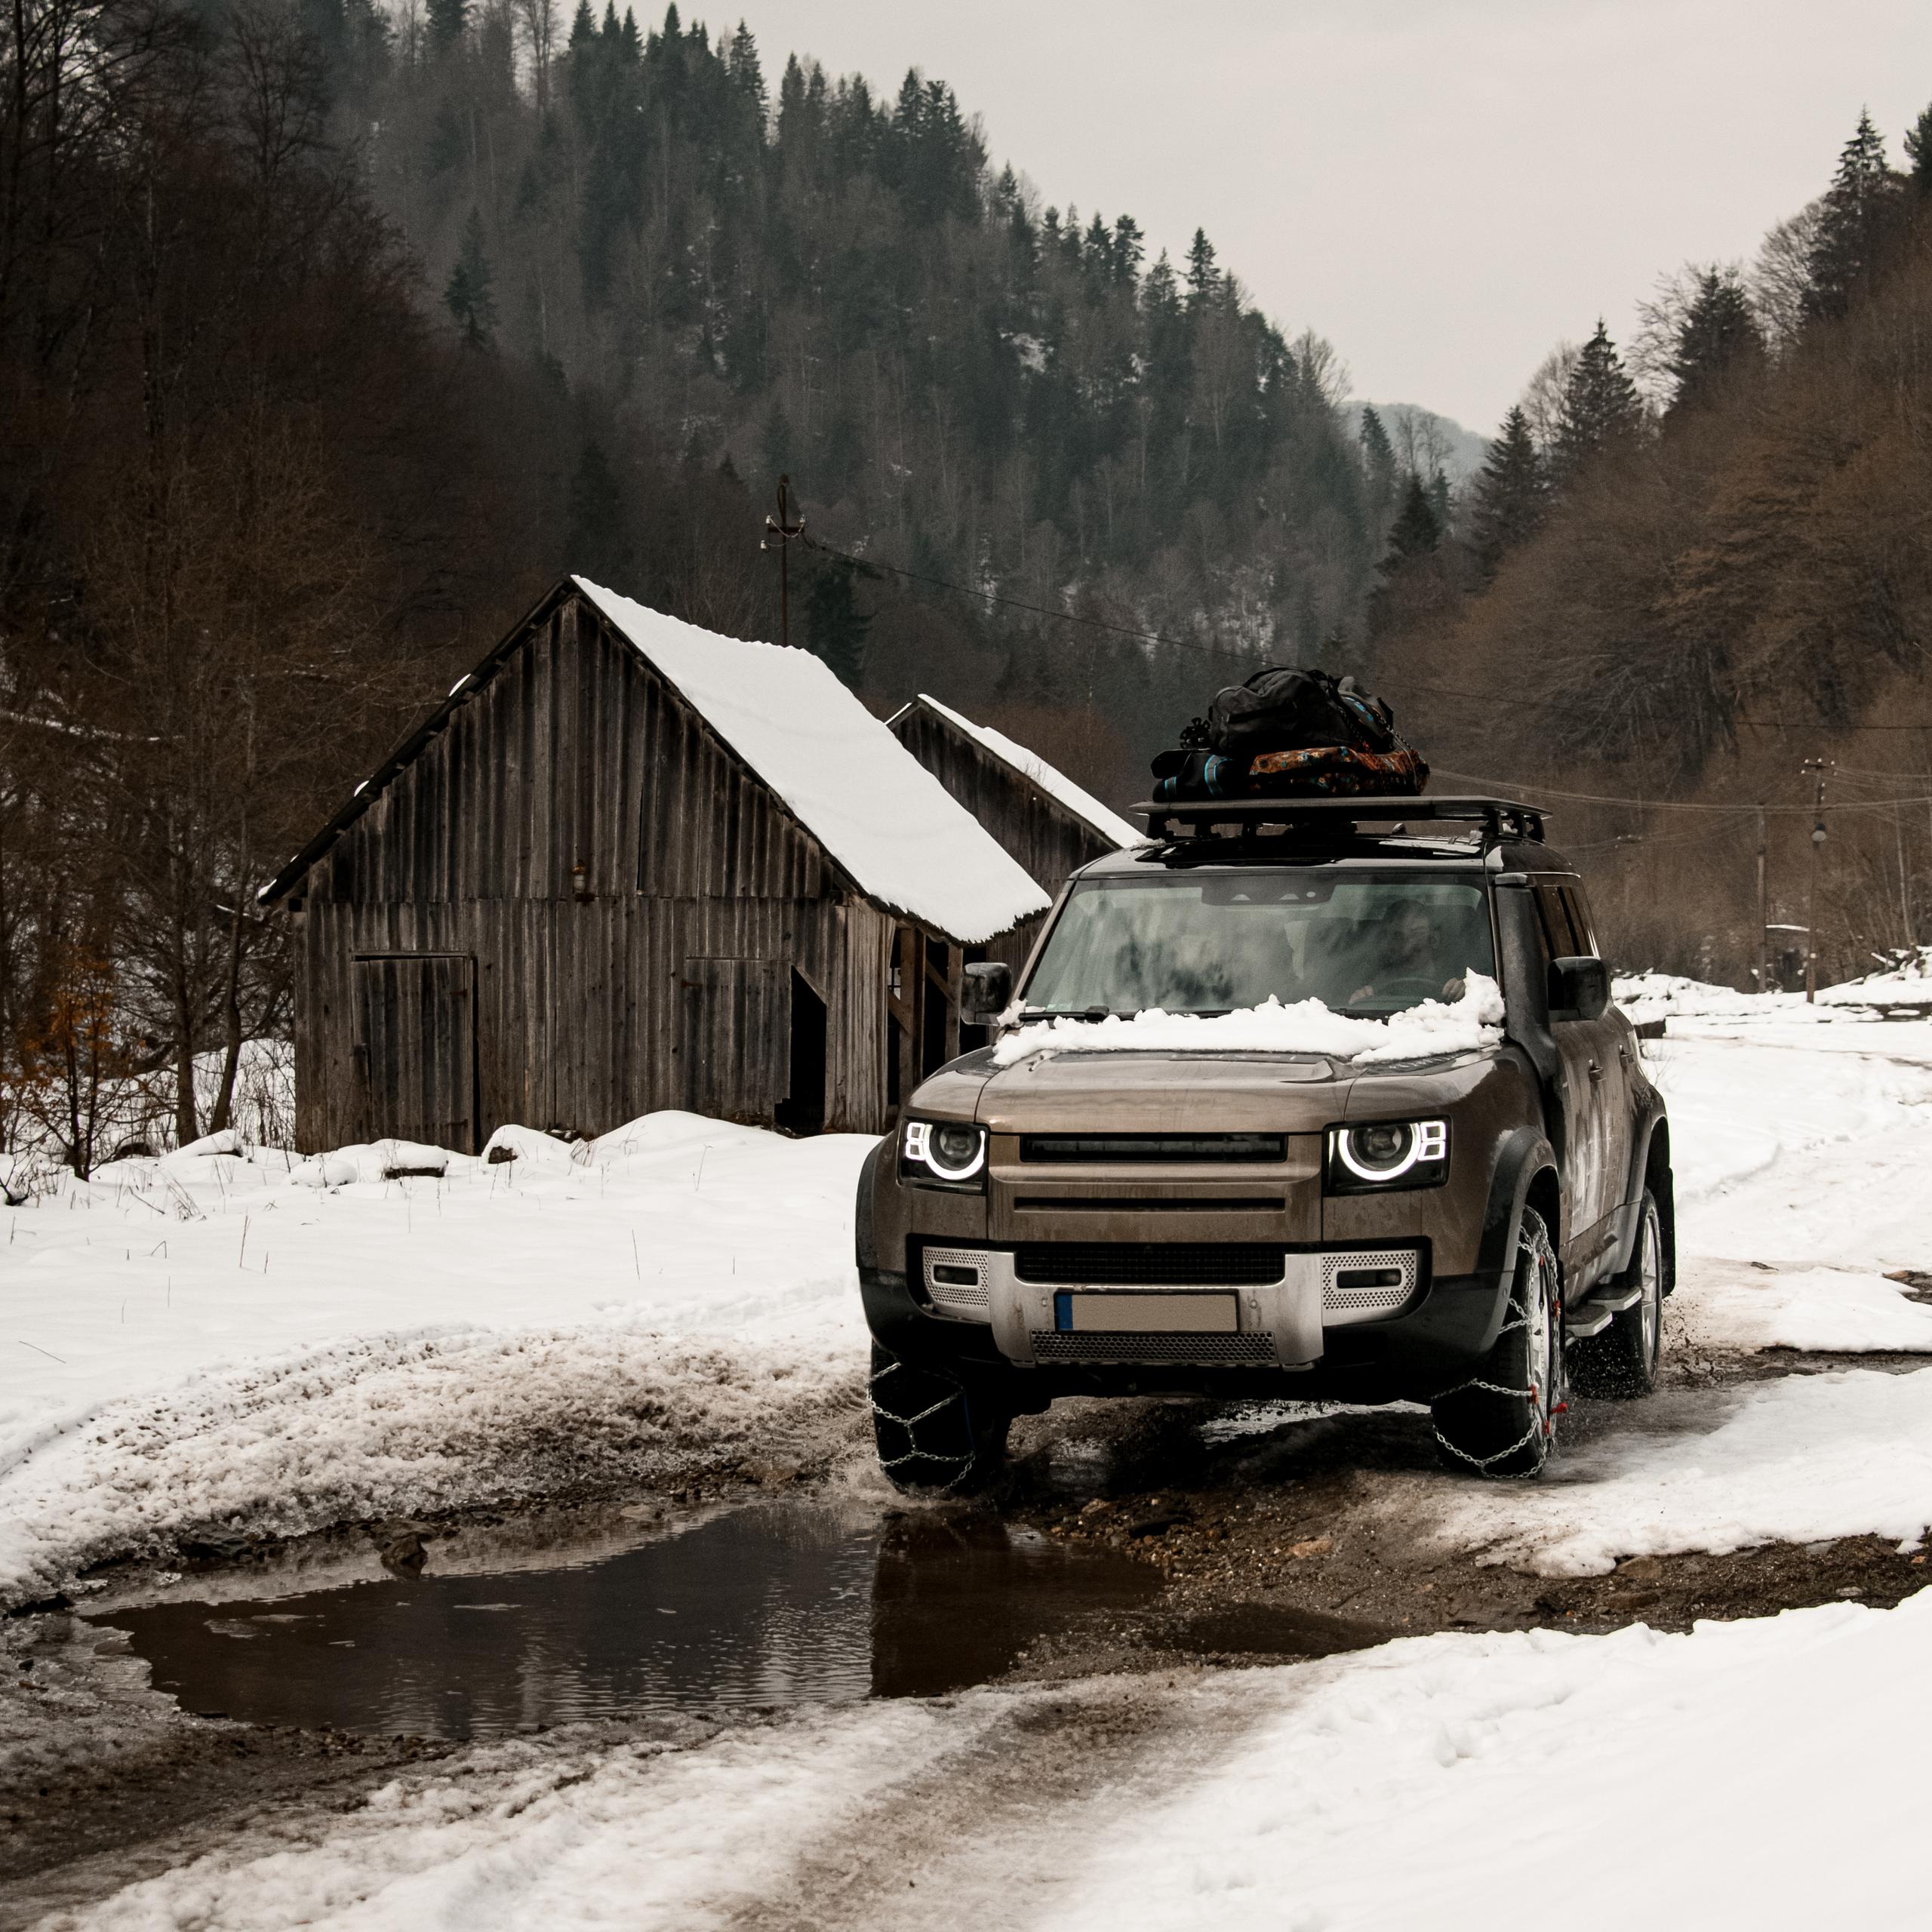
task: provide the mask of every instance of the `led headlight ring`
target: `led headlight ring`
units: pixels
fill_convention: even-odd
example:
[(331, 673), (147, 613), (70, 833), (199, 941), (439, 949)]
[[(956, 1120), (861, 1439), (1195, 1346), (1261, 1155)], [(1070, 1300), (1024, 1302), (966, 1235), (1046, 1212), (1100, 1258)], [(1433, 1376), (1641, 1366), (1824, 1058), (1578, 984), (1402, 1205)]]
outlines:
[[(1355, 1179), (1369, 1183), (1386, 1183), (1403, 1177), (1417, 1165), (1438, 1162), (1446, 1158), (1447, 1123), (1438, 1119), (1421, 1121), (1340, 1128), (1336, 1131), (1336, 1153), (1342, 1165)], [(1387, 1131), (1391, 1124), (1407, 1136), (1407, 1145), (1400, 1158), (1393, 1164), (1377, 1166), (1364, 1164), (1356, 1155), (1354, 1143), (1356, 1135), (1374, 1131)]]
[[(981, 1171), (986, 1161), (986, 1137), (983, 1129), (964, 1123), (931, 1123), (917, 1120), (906, 1124), (903, 1152), (908, 1164), (922, 1165), (937, 1179), (956, 1183), (971, 1180)], [(970, 1158), (962, 1163), (949, 1162), (940, 1152), (940, 1140), (953, 1132), (971, 1136), (973, 1144)]]

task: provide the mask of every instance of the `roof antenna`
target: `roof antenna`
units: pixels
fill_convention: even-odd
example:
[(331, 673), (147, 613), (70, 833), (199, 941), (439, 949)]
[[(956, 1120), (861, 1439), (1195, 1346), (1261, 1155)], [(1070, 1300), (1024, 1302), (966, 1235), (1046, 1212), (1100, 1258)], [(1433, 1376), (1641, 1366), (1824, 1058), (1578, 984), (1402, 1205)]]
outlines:
[(795, 523), (790, 521), (788, 475), (780, 475), (777, 488), (777, 515), (775, 519), (768, 515), (765, 521), (765, 535), (760, 543), (761, 551), (777, 547), (780, 556), (781, 592), (781, 645), (789, 645), (789, 546), (790, 540), (801, 535), (806, 525), (801, 514)]

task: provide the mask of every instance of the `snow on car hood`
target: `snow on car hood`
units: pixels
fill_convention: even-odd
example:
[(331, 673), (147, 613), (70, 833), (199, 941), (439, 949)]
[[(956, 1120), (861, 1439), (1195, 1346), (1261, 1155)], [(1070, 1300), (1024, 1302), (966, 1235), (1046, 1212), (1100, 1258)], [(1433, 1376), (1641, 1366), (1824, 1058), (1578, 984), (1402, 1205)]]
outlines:
[(1381, 1020), (1349, 1016), (1312, 998), (1285, 1005), (1273, 998), (1259, 1005), (1209, 1017), (1149, 1009), (1128, 1019), (1113, 1016), (1096, 1021), (1062, 1017), (1023, 1026), (1001, 1039), (991, 1051), (993, 1066), (1006, 1067), (1035, 1055), (1064, 1051), (1195, 1051), (1209, 1054), (1269, 1052), (1317, 1054), (1355, 1066), (1427, 1057), (1493, 1047), (1501, 1041), (1505, 1004), (1495, 980), (1472, 971), (1461, 998), (1453, 1002), (1429, 1001)]

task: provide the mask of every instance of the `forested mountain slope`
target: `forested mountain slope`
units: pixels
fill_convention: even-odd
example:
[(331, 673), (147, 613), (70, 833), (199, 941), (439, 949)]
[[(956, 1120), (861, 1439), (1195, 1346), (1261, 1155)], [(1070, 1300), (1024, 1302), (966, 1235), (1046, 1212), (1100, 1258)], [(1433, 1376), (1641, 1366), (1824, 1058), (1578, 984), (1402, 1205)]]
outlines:
[[(1750, 271), (1698, 264), (1666, 281), (1627, 365), (1604, 329), (1561, 357), (1503, 426), (1466, 503), (1460, 541), (1429, 532), (1392, 552), (1374, 604), (1373, 675), (1419, 724), (1439, 768), (1596, 795), (1565, 801), (1564, 838), (1586, 849), (1627, 958), (1743, 981), (1767, 952), (1799, 952), (1813, 923), (1826, 980), (1871, 969), (1873, 955), (1932, 940), (1932, 109), (1906, 135), (1905, 169), (1889, 166), (1880, 133), (1862, 119), (1820, 201), (1774, 231)], [(1766, 805), (1764, 912), (1783, 933), (1760, 947), (1758, 804)]]
[[(788, 472), (816, 536), (918, 574), (1056, 611), (1077, 605), (1123, 624), (1254, 654), (1297, 654), (1357, 626), (1387, 517), (1389, 484), (1366, 475), (1337, 408), (1343, 380), (1325, 343), (1284, 340), (1198, 235), (1183, 265), (1149, 260), (1136, 222), (1048, 208), (1008, 169), (991, 169), (985, 137), (943, 83), (910, 73), (890, 99), (793, 56), (772, 88), (752, 37), (684, 25), (675, 5), (654, 26), (581, 0), (566, 33), (540, 0), (510, 10), (447, 0), (388, 32), (312, 0), (332, 45), (342, 125), (361, 131), (374, 194), (402, 228), (479, 352), (549, 374), (577, 427), (557, 543), (575, 565), (725, 631), (769, 631), (771, 573), (744, 546), (758, 520), (727, 501), (700, 561), (665, 538), (656, 503), (667, 475), (728, 470), (762, 511), (777, 476)], [(820, 592), (814, 641), (886, 700), (923, 678), (968, 703), (1078, 701), (1131, 731), (1138, 667), (1100, 675), (1081, 634), (940, 594), (906, 611), (902, 579), (858, 595)]]

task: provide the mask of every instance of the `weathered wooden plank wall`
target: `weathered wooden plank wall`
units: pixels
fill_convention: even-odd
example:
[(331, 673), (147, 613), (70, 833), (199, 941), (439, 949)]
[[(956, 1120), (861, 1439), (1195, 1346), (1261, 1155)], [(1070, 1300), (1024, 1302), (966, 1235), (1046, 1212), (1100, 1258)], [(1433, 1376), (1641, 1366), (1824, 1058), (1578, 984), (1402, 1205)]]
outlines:
[[(1072, 872), (1115, 848), (1091, 826), (937, 713), (916, 701), (893, 721), (892, 728), (903, 744), (1051, 895), (1056, 897)], [(1017, 971), (1023, 965), (1045, 920), (1040, 914), (972, 955), (1007, 961)]]
[[(826, 1004), (826, 1125), (872, 1131), (883, 1124), (887, 1082), (884, 998), (893, 920), (843, 885), (820, 848), (715, 740), (679, 697), (578, 598), (558, 607), (312, 869), (303, 884), (296, 1035), (299, 1140), (309, 1149), (343, 1144), (393, 1131), (394, 1097), (378, 1097), (358, 1063), (355, 963), (359, 955), (438, 953), (475, 959), (476, 1137), (504, 1121), (601, 1131), (650, 1109), (688, 1106), (701, 1091), (724, 1113), (764, 1120), (787, 1081), (772, 998), (706, 1014), (699, 1035), (713, 1072), (692, 1070), (689, 962), (748, 961), (793, 964)], [(733, 1105), (715, 1069), (738, 1063), (747, 1069)]]

